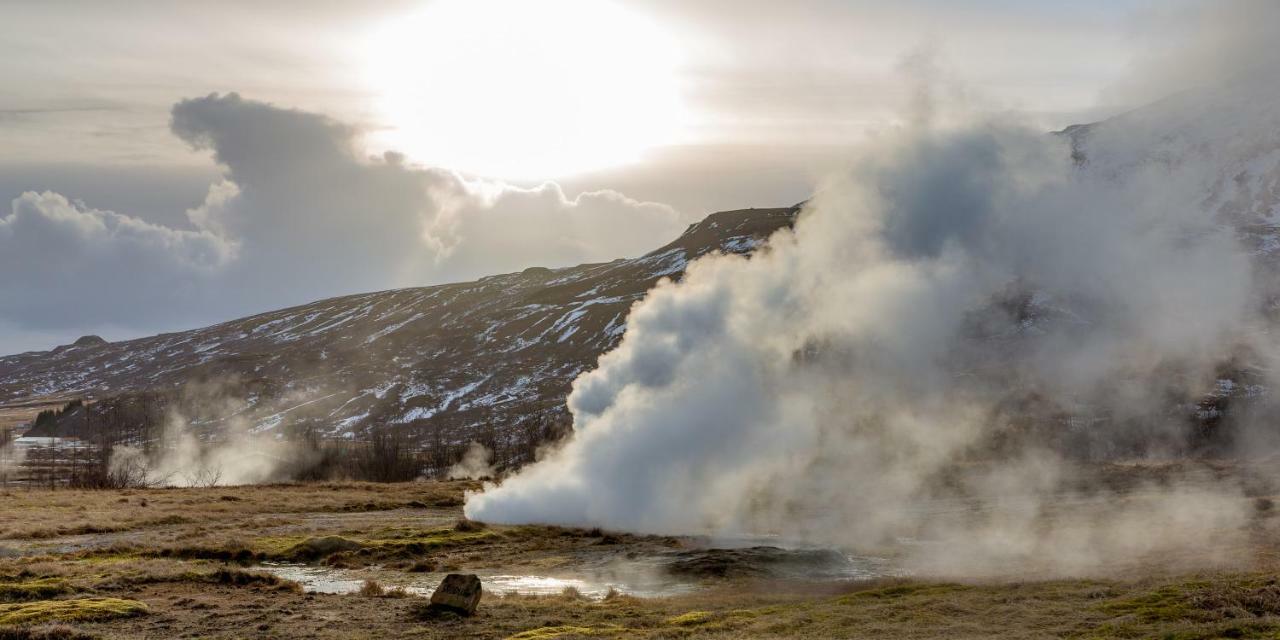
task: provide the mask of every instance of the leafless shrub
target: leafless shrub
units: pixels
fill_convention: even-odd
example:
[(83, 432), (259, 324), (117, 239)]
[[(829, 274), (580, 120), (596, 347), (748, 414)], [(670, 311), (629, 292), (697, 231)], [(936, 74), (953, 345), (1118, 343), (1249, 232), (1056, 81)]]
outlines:
[(352, 479), (376, 482), (401, 482), (415, 480), (421, 476), (424, 466), (404, 433), (393, 428), (384, 426), (375, 428), (370, 432), (368, 442), (352, 451)]
[(370, 579), (365, 581), (358, 592), (359, 595), (363, 597), (383, 597), (386, 593), (385, 589), (379, 582)]
[(191, 472), (183, 474), (187, 485), (192, 487), (207, 488), (218, 486), (220, 484), (222, 476), (222, 470), (220, 466), (212, 465), (208, 466), (203, 466)]

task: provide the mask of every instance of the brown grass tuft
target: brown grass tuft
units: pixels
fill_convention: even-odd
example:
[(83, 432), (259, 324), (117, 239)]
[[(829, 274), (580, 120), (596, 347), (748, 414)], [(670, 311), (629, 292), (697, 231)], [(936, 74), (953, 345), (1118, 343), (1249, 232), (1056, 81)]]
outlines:
[(386, 591), (382, 585), (375, 580), (366, 580), (358, 592), (359, 595), (363, 597), (382, 597), (386, 595)]

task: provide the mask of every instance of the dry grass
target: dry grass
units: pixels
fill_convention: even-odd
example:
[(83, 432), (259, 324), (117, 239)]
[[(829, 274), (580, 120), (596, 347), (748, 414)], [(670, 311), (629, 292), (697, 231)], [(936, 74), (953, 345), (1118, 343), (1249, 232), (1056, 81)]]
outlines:
[(168, 488), (114, 491), (11, 489), (0, 494), (4, 507), (0, 512), (0, 539), (25, 540), (65, 536), (124, 532), (168, 526), (185, 519), (197, 519), (204, 525), (238, 521), (251, 516), (284, 516), (301, 513), (351, 513), (383, 511), (397, 509), (454, 509), (461, 506), (462, 491), (476, 485), (468, 482), (418, 483), (395, 485), (367, 483), (328, 483), (268, 485), (203, 489)]
[(360, 589), (357, 593), (361, 596), (366, 597), (381, 597), (385, 595), (386, 591), (382, 585), (375, 580), (366, 580)]
[[(11, 555), (0, 560), (0, 640), (100, 637), (453, 638), (834, 638), (901, 637), (926, 638), (1277, 637), (1280, 633), (1280, 585), (1268, 576), (1226, 573), (1107, 580), (965, 583), (895, 580), (844, 586), (770, 583), (752, 579), (711, 578), (702, 590), (672, 598), (641, 599), (614, 592), (596, 601), (574, 590), (548, 597), (485, 594), (476, 617), (415, 618), (425, 601), (402, 588), (427, 572), (447, 571), (549, 574), (571, 568), (582, 559), (664, 552), (682, 544), (681, 540), (533, 526), (500, 527), (460, 520), (459, 499), (466, 483), (415, 483), (401, 485), (334, 484), (123, 492), (19, 491), (0, 497), (0, 520)], [(243, 565), (266, 557), (345, 567), (365, 583), (358, 593), (340, 596), (302, 593), (297, 585)], [(73, 627), (14, 626), (15, 622), (46, 624), (60, 622)]]
[(85, 633), (67, 625), (57, 624), (53, 625), (47, 625), (12, 627), (0, 627), (0, 640), (99, 640), (101, 636), (94, 634)]

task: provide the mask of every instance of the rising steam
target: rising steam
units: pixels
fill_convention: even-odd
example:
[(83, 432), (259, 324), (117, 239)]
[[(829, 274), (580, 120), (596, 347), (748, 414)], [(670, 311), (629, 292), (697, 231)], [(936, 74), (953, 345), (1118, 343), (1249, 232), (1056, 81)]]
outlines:
[(0, 431), (0, 484), (7, 483), (16, 473), (20, 469), (25, 458), (25, 451), (15, 444), (16, 432), (12, 430)]
[[(1231, 87), (1187, 95), (1152, 112), (1065, 137), (993, 120), (943, 128), (924, 119), (879, 140), (846, 175), (829, 183), (804, 208), (794, 228), (774, 234), (767, 250), (750, 258), (720, 254), (696, 261), (679, 284), (664, 282), (632, 310), (622, 344), (576, 381), (569, 401), (575, 436), (557, 453), (467, 500), (468, 518), (499, 523), (539, 522), (667, 533), (776, 533), (856, 547), (913, 539), (907, 561), (930, 571), (973, 574), (1013, 567), (1063, 573), (1084, 573), (1118, 560), (1203, 546), (1238, 528), (1249, 514), (1237, 488), (1210, 481), (1178, 483), (1120, 495), (1080, 486), (1075, 461), (1184, 454), (1194, 447), (1185, 413), (1240, 359), (1265, 372), (1276, 355), (1265, 334), (1269, 277), (1226, 204), (1241, 195), (1238, 173), (1276, 164), (1278, 96), (1269, 83), (1236, 81)], [(1258, 442), (1266, 430), (1241, 418), (1236, 442)], [(1081, 500), (1093, 501), (1088, 516), (1065, 517), (1059, 506)], [(1208, 126), (1225, 106), (1233, 116), (1229, 127)]]
[(468, 446), (459, 462), (448, 469), (446, 476), (450, 479), (483, 479), (496, 475), (492, 466), (493, 453), (482, 444), (473, 441)]
[(209, 487), (253, 484), (284, 480), (280, 472), (291, 464), (299, 448), (287, 441), (251, 433), (246, 422), (231, 419), (215, 441), (201, 440), (182, 415), (173, 412), (166, 421), (163, 434), (150, 452), (138, 447), (121, 445), (114, 447), (109, 461), (112, 474), (133, 484), (153, 486)]
[(244, 398), (245, 391), (238, 376), (223, 376), (189, 382), (178, 391), (161, 416), (158, 431), (110, 446), (108, 463), (110, 475), (116, 483), (128, 486), (162, 486), (205, 487), (254, 484), (290, 480), (292, 474), (311, 465), (318, 452), (296, 439), (281, 438), (272, 433), (256, 433), (247, 411), (251, 407)]

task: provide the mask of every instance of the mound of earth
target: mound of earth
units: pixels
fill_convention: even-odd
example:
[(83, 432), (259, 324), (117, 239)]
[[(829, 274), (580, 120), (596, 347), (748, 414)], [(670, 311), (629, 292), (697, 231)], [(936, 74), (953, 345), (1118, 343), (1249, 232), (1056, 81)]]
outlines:
[(689, 578), (801, 578), (818, 575), (824, 576), (840, 572), (850, 566), (850, 561), (840, 552), (829, 549), (787, 549), (771, 546), (756, 546), (747, 548), (719, 549), (715, 548), (686, 551), (672, 554), (670, 562), (665, 565), (665, 570), (672, 575)]

